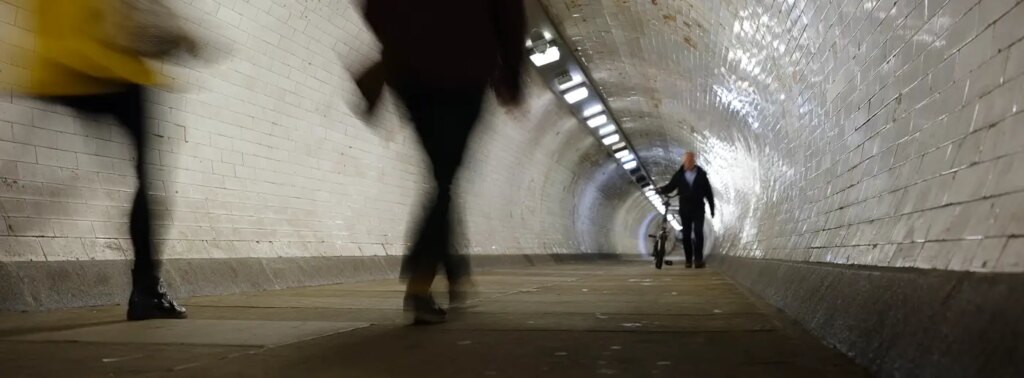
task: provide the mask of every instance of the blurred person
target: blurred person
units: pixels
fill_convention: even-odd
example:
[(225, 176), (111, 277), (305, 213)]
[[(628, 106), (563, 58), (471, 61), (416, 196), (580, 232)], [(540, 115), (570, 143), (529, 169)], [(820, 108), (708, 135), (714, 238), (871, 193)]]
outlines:
[(682, 235), (685, 258), (685, 268), (695, 267), (701, 269), (705, 267), (703, 252), (704, 246), (704, 233), (705, 199), (710, 209), (711, 218), (715, 217), (715, 205), (712, 188), (705, 170), (696, 164), (696, 155), (692, 152), (685, 152), (682, 167), (674, 174), (668, 184), (657, 189), (657, 193), (662, 194), (668, 194), (678, 190), (679, 204), (679, 216), (682, 227)]
[(36, 43), (26, 84), (20, 87), (21, 94), (69, 107), (86, 114), (111, 116), (132, 135), (135, 142), (138, 182), (130, 217), (130, 232), (134, 255), (132, 286), (127, 313), (128, 320), (142, 320), (158, 318), (187, 318), (187, 311), (169, 297), (161, 279), (153, 238), (151, 211), (147, 196), (146, 141), (148, 86), (159, 84), (160, 79), (147, 63), (145, 58), (159, 58), (181, 50), (196, 54), (197, 42), (181, 28), (175, 14), (158, 0), (35, 0), (31, 6), (36, 15)]
[(367, 112), (372, 113), (386, 84), (396, 93), (406, 108), (422, 145), (431, 162), (436, 189), (426, 216), (420, 222), (415, 243), (402, 263), (402, 277), (407, 280), (405, 307), (414, 314), (413, 324), (431, 324), (445, 321), (447, 312), (435, 303), (430, 290), (439, 266), (443, 266), (449, 283), (449, 306), (457, 306), (465, 302), (465, 289), (469, 284), (468, 259), (453, 252), (452, 201), (451, 188), (474, 125), (479, 117), (486, 90), (492, 86), (501, 105), (515, 106), (522, 98), (521, 75), (525, 51), (525, 10), (522, 0), (451, 0), (440, 2), (416, 0), (367, 0), (364, 6), (366, 20), (382, 45), (382, 59), (358, 76), (357, 85), (367, 101)]

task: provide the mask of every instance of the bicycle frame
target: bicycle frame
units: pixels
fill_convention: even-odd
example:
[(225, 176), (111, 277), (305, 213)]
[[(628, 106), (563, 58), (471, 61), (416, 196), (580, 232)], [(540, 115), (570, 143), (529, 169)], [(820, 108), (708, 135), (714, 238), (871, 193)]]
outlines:
[(663, 204), (666, 210), (662, 215), (658, 233), (657, 235), (649, 234), (649, 237), (654, 238), (654, 250), (652, 254), (655, 258), (655, 265), (656, 269), (662, 269), (663, 264), (672, 265), (670, 261), (665, 261), (665, 256), (667, 253), (666, 246), (670, 232), (668, 229), (670, 223), (668, 219), (671, 198), (676, 196), (668, 196), (664, 199)]

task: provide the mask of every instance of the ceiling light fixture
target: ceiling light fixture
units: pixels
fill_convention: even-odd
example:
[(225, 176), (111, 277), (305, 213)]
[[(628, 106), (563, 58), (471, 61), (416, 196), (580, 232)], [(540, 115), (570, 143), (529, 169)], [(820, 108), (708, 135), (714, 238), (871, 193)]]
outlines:
[(620, 141), (621, 137), (617, 134), (613, 134), (611, 135), (606, 137), (602, 139), (602, 143), (605, 145), (611, 145)]
[(589, 107), (584, 110), (583, 115), (585, 117), (589, 117), (599, 113), (603, 111), (604, 110), (602, 106), (600, 105), (594, 105), (590, 107)]
[(608, 122), (608, 118), (606, 115), (602, 114), (591, 118), (587, 120), (587, 124), (591, 127), (596, 127), (604, 124)]
[(589, 93), (588, 89), (584, 86), (580, 86), (564, 94), (565, 100), (570, 104), (574, 104), (588, 97)]

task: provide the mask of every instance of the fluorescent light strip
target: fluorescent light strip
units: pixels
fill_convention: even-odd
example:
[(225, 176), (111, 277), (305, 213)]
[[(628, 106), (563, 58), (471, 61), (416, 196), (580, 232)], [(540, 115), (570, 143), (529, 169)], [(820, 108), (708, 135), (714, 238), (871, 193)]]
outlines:
[(602, 127), (598, 132), (600, 136), (604, 136), (612, 133), (616, 130), (614, 125), (607, 125), (609, 126)]
[(637, 167), (637, 165), (638, 165), (636, 161), (631, 161), (623, 164), (623, 168), (630, 170)]
[(611, 135), (606, 137), (602, 139), (602, 143), (605, 145), (611, 145), (616, 143), (620, 141), (621, 137), (617, 134), (613, 134)]
[(599, 113), (603, 111), (604, 110), (602, 106), (600, 105), (594, 105), (584, 110), (583, 115), (585, 117), (589, 117)]
[(596, 127), (604, 124), (608, 122), (608, 118), (606, 115), (602, 114), (591, 118), (587, 120), (587, 122), (588, 126), (592, 127)]
[(570, 91), (564, 95), (565, 100), (570, 104), (574, 104), (588, 97), (589, 95), (589, 91), (584, 85)]
[(539, 67), (558, 61), (560, 58), (560, 53), (557, 47), (551, 46), (543, 53), (535, 53), (530, 56), (531, 61), (538, 67)]

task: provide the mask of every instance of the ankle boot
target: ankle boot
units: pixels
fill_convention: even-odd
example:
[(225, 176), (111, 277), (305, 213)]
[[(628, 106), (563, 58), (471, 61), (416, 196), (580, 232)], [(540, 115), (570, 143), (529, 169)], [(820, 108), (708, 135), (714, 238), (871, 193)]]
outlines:
[(446, 321), (447, 311), (438, 306), (434, 300), (430, 295), (423, 295), (407, 294), (404, 300), (406, 311), (412, 311), (414, 316), (413, 325), (426, 325), (442, 323)]
[(140, 278), (133, 279), (133, 288), (129, 300), (127, 314), (127, 319), (131, 321), (153, 319), (183, 319), (187, 318), (187, 313), (185, 309), (173, 301), (166, 292), (165, 285), (161, 279), (154, 277)]

